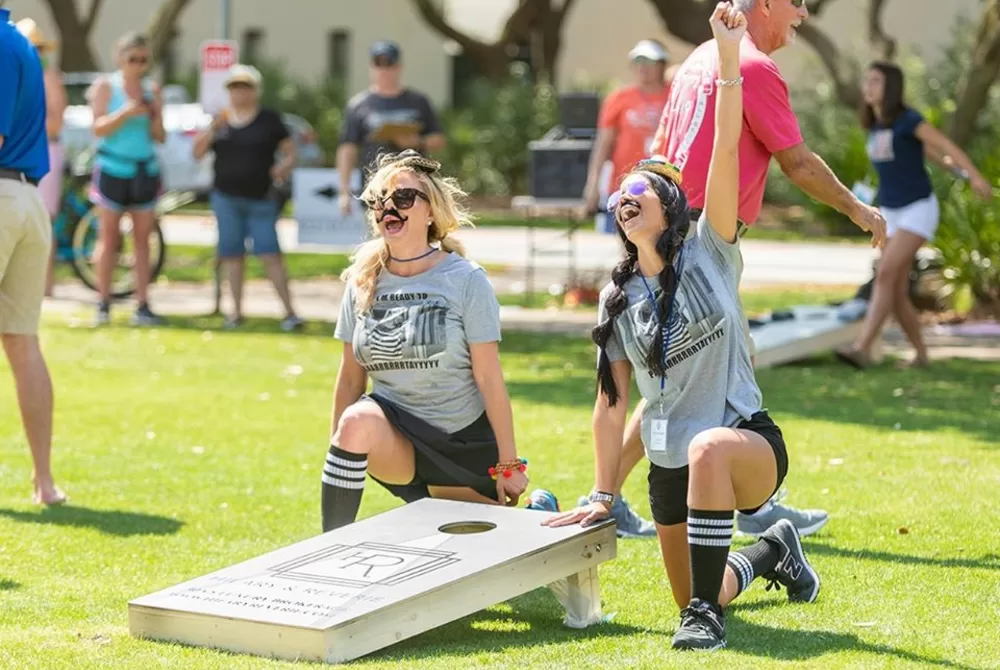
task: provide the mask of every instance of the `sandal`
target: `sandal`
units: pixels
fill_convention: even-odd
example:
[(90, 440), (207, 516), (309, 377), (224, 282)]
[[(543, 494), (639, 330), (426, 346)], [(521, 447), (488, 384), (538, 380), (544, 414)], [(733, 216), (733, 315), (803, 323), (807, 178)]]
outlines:
[(863, 371), (872, 365), (870, 358), (866, 355), (857, 350), (851, 349), (836, 349), (834, 352), (838, 360), (860, 371)]

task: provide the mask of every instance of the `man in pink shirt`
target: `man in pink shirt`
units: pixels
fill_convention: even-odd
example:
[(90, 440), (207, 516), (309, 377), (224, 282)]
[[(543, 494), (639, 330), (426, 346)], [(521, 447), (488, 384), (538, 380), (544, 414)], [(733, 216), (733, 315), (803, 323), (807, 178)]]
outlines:
[[(741, 237), (757, 219), (761, 211), (770, 159), (774, 156), (788, 178), (810, 196), (840, 211), (873, 237), (873, 245), (881, 246), (885, 239), (885, 222), (878, 210), (861, 202), (837, 178), (825, 163), (805, 145), (789, 100), (788, 88), (770, 54), (794, 41), (796, 28), (809, 17), (805, 0), (733, 0), (733, 5), (748, 17), (748, 31), (741, 44), (741, 75), (744, 81), (744, 120), (739, 151), (740, 173), (739, 233)], [(661, 154), (683, 172), (683, 187), (696, 220), (705, 204), (705, 189), (714, 140), (715, 94), (718, 75), (718, 52), (712, 40), (697, 47), (681, 65), (673, 80), (670, 96), (651, 146), (653, 154)], [(803, 536), (817, 532), (827, 521), (827, 513), (819, 510), (798, 510), (770, 501), (754, 515), (737, 514), (738, 528), (747, 535), (758, 535), (781, 517), (791, 520)], [(626, 477), (645, 455), (639, 429), (643, 406), (641, 402), (627, 425), (616, 491), (616, 500)], [(629, 509), (626, 516), (636, 515)]]

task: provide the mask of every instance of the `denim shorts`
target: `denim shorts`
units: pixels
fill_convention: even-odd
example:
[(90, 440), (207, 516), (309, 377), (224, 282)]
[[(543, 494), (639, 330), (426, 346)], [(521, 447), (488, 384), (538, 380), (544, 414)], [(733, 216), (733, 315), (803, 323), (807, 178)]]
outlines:
[(249, 238), (252, 243), (252, 251), (256, 255), (280, 254), (280, 249), (276, 227), (278, 216), (278, 205), (273, 199), (256, 199), (227, 195), (214, 190), (210, 197), (210, 205), (216, 217), (218, 226), (218, 253), (221, 258), (243, 257), (247, 251), (246, 242)]

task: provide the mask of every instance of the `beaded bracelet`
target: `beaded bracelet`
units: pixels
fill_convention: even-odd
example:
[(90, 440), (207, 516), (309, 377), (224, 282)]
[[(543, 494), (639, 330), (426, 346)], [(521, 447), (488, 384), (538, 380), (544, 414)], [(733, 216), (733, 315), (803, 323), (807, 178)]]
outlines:
[(738, 86), (742, 84), (744, 79), (742, 75), (738, 79), (717, 79), (715, 83), (719, 86)]
[(527, 459), (520, 458), (510, 461), (500, 462), (488, 469), (489, 474), (493, 480), (497, 479), (498, 475), (501, 475), (505, 478), (510, 478), (513, 471), (526, 472), (527, 466)]

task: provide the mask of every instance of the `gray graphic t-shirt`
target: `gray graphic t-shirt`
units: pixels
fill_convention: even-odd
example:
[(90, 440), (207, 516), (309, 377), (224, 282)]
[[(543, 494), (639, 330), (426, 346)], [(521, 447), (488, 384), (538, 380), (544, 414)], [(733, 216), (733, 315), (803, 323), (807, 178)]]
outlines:
[[(629, 306), (617, 319), (606, 349), (611, 361), (628, 359), (632, 365), (640, 392), (647, 402), (642, 421), (642, 438), (650, 462), (667, 469), (687, 466), (689, 444), (698, 433), (709, 428), (732, 427), (762, 409), (762, 396), (754, 378), (748, 346), (742, 327), (743, 316), (738, 297), (740, 266), (738, 245), (725, 243), (702, 215), (697, 224), (696, 232), (684, 242), (681, 264), (681, 276), (669, 325), (669, 343), (666, 359), (666, 379), (661, 393), (661, 378), (647, 369), (646, 356), (661, 325), (642, 278), (636, 274), (624, 286)], [(667, 418), (665, 449), (661, 441), (652, 439), (652, 422), (658, 418)], [(606, 300), (614, 286), (610, 283), (602, 290), (599, 321), (606, 319)], [(645, 278), (657, 299), (661, 290), (656, 277)]]
[(380, 130), (386, 125), (411, 125), (421, 137), (441, 132), (441, 128), (430, 102), (424, 95), (406, 88), (397, 97), (385, 97), (370, 91), (363, 92), (353, 97), (348, 103), (339, 141), (359, 145), (359, 166), (363, 170), (372, 165), (380, 153), (400, 151), (400, 147), (379, 137)]
[(348, 283), (335, 331), (335, 338), (352, 344), (354, 355), (373, 380), (373, 393), (450, 434), (471, 425), (485, 410), (484, 402), (473, 377), (469, 344), (497, 342), (501, 339), (499, 304), (494, 290), (481, 266), (451, 252), (447, 257), (428, 271), (412, 277), (402, 277), (383, 271), (378, 279), (372, 308), (365, 314), (354, 314), (354, 287)]

